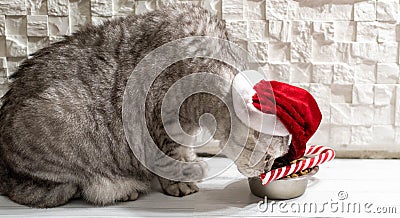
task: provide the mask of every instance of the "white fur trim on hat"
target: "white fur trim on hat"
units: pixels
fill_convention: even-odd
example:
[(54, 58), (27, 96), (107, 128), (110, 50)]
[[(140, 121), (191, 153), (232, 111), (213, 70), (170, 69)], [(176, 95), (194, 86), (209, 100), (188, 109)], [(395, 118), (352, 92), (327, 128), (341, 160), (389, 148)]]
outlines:
[(252, 100), (252, 96), (257, 92), (253, 89), (254, 85), (262, 79), (262, 75), (256, 71), (248, 70), (240, 73), (235, 76), (232, 86), (232, 92), (233, 104), (235, 112), (238, 118), (247, 126), (259, 132), (271, 135), (282, 136), (286, 136), (290, 135), (286, 128), (281, 121), (277, 118), (275, 114), (270, 114), (264, 113), (256, 108), (253, 104)]

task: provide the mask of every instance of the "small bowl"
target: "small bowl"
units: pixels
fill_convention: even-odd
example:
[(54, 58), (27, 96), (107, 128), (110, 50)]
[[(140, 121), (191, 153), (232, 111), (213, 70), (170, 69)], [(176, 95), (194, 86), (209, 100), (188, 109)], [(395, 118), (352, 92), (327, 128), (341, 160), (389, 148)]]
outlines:
[(261, 181), (259, 177), (248, 178), (250, 189), (253, 194), (259, 197), (264, 198), (266, 195), (268, 199), (284, 200), (293, 198), (301, 196), (306, 190), (309, 178), (316, 174), (319, 169), (318, 165), (311, 170), (308, 174), (294, 178), (285, 178), (274, 181), (266, 185), (262, 185)]

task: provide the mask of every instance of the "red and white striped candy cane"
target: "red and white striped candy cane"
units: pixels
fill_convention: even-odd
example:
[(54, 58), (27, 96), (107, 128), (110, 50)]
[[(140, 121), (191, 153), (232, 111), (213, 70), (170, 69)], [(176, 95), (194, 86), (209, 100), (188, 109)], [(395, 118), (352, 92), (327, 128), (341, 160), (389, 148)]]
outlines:
[(313, 156), (315, 157), (305, 159), (288, 166), (278, 168), (267, 173), (261, 174), (260, 177), (262, 184), (265, 185), (275, 180), (277, 180), (291, 174), (313, 167), (332, 160), (335, 156), (335, 151), (331, 148), (323, 146), (318, 145), (308, 146), (305, 152), (305, 156)]

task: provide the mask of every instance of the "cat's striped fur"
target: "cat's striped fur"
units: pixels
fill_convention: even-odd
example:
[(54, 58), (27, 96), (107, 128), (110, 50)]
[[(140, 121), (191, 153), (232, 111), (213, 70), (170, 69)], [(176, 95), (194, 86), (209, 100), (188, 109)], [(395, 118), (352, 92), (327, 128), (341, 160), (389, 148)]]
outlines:
[[(34, 207), (55, 207), (66, 203), (72, 198), (80, 196), (88, 202), (98, 205), (104, 205), (126, 200), (135, 200), (140, 192), (146, 192), (149, 188), (152, 174), (138, 162), (127, 144), (123, 130), (121, 110), (122, 97), (127, 80), (135, 66), (147, 53), (164, 44), (173, 40), (189, 36), (208, 36), (227, 39), (227, 34), (224, 22), (200, 7), (185, 5), (167, 7), (150, 13), (113, 20), (98, 26), (89, 26), (61, 41), (39, 51), (23, 62), (16, 73), (12, 76), (15, 81), (10, 85), (10, 89), (2, 99), (3, 103), (0, 113), (0, 193), (9, 196), (13, 201)], [(181, 160), (194, 158), (193, 152), (171, 141), (163, 129), (160, 113), (162, 99), (169, 87), (180, 78), (191, 73), (204, 71), (211, 72), (232, 80), (236, 72), (233, 68), (214, 60), (192, 59), (182, 61), (171, 66), (155, 81), (147, 98), (146, 107), (146, 114), (149, 131), (160, 149), (174, 158)], [(195, 130), (200, 115), (206, 112), (214, 115), (218, 122), (218, 131), (215, 136), (222, 140), (228, 135), (231, 123), (227, 109), (219, 99), (206, 94), (195, 94), (181, 106), (180, 116), (183, 128), (189, 132)], [(190, 194), (198, 190), (194, 183), (182, 183), (160, 178), (161, 186), (167, 194), (178, 196)]]

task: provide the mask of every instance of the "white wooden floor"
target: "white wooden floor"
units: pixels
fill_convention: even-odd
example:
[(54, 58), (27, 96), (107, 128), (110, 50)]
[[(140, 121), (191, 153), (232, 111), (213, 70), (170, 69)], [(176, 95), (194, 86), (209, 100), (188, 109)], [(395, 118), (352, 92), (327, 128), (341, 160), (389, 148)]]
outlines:
[[(53, 209), (34, 209), (18, 205), (12, 202), (5, 197), (0, 196), (0, 217), (125, 217), (205, 217), (210, 216), (229, 217), (243, 217), (290, 216), (297, 217), (301, 216), (336, 217), (374, 217), (379, 215), (383, 217), (400, 217), (400, 160), (343, 160), (339, 159), (321, 166), (319, 171), (309, 184), (307, 191), (303, 196), (292, 200), (276, 202), (269, 200), (267, 210), (265, 204), (261, 204), (259, 209), (257, 203), (263, 199), (253, 196), (250, 192), (246, 178), (239, 174), (234, 165), (225, 172), (217, 177), (199, 184), (201, 191), (193, 195), (181, 198), (170, 197), (160, 193), (159, 187), (155, 184), (155, 191), (146, 195), (142, 195), (137, 201), (124, 203), (106, 207), (95, 207), (78, 200), (71, 202), (64, 206)], [(212, 168), (230, 161), (223, 158), (214, 159)], [(353, 205), (356, 205), (356, 211), (354, 211)], [(347, 210), (349, 204), (351, 210)]]

